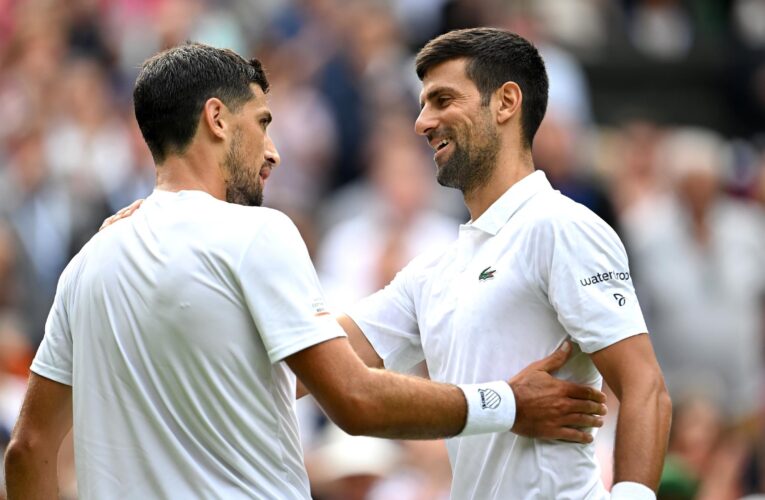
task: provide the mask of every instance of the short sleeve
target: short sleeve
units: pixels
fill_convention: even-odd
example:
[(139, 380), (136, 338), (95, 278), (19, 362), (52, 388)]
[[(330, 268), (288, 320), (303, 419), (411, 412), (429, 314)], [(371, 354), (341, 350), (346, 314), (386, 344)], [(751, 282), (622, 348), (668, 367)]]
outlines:
[(551, 223), (552, 248), (546, 253), (550, 258), (546, 266), (548, 270), (547, 291), (550, 302), (557, 313), (559, 322), (586, 353), (593, 353), (628, 337), (648, 332), (636, 295), (625, 249), (615, 232), (609, 226), (590, 211), (583, 208), (573, 212), (576, 217), (563, 217)]
[(245, 300), (272, 364), (306, 348), (333, 338), (345, 336), (344, 331), (326, 309), (324, 296), (305, 244), (291, 220), (279, 212), (263, 209), (268, 219), (257, 233), (241, 258), (238, 274)]
[(414, 367), (425, 359), (421, 343), (412, 290), (411, 275), (416, 264), (416, 259), (397, 274), (390, 284), (383, 289), (360, 301), (345, 311), (360, 328), (377, 353), (382, 358), (386, 369), (409, 373)]
[(54, 300), (45, 325), (45, 333), (31, 366), (31, 371), (39, 375), (63, 384), (72, 386), (73, 351), (72, 333), (70, 329), (67, 310), (69, 300), (72, 276), (79, 260), (79, 256), (72, 260), (60, 277)]

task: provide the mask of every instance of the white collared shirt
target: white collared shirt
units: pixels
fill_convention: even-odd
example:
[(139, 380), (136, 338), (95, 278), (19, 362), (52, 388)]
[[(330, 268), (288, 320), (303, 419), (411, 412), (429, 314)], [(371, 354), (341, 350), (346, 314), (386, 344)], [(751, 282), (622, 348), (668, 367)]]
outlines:
[[(600, 389), (603, 379), (586, 353), (593, 353), (623, 339), (647, 331), (633, 287), (625, 251), (616, 233), (590, 210), (553, 190), (540, 170), (517, 182), (475, 221), (461, 226), (458, 239), (445, 249), (420, 256), (411, 262), (387, 287), (357, 304), (349, 312), (389, 368), (404, 371), (425, 358), (432, 380), (453, 383), (474, 383), (508, 379), (531, 363), (546, 356), (570, 336), (577, 345), (570, 361), (555, 375)], [(530, 439), (510, 433), (453, 438), (447, 441), (453, 472), (452, 498), (460, 499), (607, 499), (594, 454), (594, 446)]]
[(42, 343), (32, 365), (32, 372), (73, 387), (75, 453), (79, 494), (82, 499), (249, 498), (310, 499), (294, 408), (296, 378), (282, 359), (312, 345), (345, 334), (333, 318), (323, 311), (323, 295), (305, 246), (294, 224), (283, 214), (271, 209), (228, 204), (200, 191), (154, 192), (134, 215), (95, 235), (63, 272)]

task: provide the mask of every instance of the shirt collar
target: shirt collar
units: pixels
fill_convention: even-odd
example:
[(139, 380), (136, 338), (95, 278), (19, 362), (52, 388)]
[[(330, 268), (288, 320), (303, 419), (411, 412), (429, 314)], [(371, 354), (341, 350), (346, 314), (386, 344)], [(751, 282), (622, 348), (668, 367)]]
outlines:
[(537, 170), (514, 184), (487, 209), (477, 220), (469, 222), (465, 226), (470, 226), (495, 236), (520, 207), (533, 196), (542, 191), (551, 190), (552, 188), (543, 171)]

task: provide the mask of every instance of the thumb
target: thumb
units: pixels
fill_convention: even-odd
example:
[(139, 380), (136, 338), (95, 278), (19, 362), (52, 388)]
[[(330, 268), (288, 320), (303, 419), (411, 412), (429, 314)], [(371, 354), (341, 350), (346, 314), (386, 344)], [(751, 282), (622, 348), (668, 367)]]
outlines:
[(550, 373), (555, 371), (562, 367), (570, 357), (572, 350), (572, 344), (570, 340), (565, 340), (558, 349), (551, 354), (539, 361), (539, 369)]

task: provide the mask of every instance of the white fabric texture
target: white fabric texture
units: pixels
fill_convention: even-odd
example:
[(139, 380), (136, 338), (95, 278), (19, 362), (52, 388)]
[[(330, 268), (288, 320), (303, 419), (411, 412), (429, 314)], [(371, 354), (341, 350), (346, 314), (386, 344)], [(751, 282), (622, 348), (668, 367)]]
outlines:
[(310, 498), (294, 412), (295, 378), (282, 359), (312, 345), (345, 334), (324, 309), (322, 291), (303, 242), (291, 221), (278, 211), (227, 204), (201, 191), (154, 192), (136, 213), (97, 234), (68, 266), (61, 278), (43, 342), (31, 367), (36, 374), (73, 386), (75, 452), (80, 499), (209, 498)]
[(624, 481), (614, 485), (611, 490), (611, 500), (656, 500), (656, 493), (644, 484), (634, 482)]
[[(514, 185), (475, 221), (461, 226), (458, 240), (444, 251), (426, 254), (410, 262), (385, 289), (358, 303), (348, 311), (389, 369), (404, 371), (425, 358), (432, 380), (460, 384), (507, 380), (531, 363), (550, 354), (569, 336), (576, 344), (571, 358), (556, 376), (600, 389), (603, 380), (587, 354), (647, 330), (633, 287), (624, 248), (611, 228), (586, 208), (554, 191), (542, 172), (535, 172)], [(447, 441), (454, 477), (451, 497), (462, 499), (596, 499), (607, 498), (595, 458), (594, 446), (525, 438), (508, 432), (457, 438)]]

